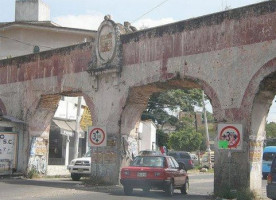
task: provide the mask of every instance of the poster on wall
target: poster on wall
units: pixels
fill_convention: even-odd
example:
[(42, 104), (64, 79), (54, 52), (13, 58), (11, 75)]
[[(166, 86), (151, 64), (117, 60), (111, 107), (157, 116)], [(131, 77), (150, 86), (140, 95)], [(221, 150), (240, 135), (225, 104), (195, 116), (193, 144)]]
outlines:
[(0, 131), (0, 174), (9, 174), (13, 171), (11, 170), (16, 168), (17, 154), (17, 134), (15, 133), (7, 133), (5, 132), (1, 133)]

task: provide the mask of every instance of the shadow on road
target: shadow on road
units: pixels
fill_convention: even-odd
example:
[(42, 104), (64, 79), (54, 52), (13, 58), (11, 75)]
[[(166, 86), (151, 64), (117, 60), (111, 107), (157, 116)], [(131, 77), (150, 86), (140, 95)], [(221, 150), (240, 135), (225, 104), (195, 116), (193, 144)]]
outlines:
[[(83, 185), (82, 181), (77, 181), (77, 182), (67, 179), (32, 179), (33, 180), (27, 179), (2, 179), (0, 182), (2, 182), (6, 184), (11, 184), (19, 186), (19, 187), (24, 185), (27, 186), (33, 186), (44, 187), (48, 189), (51, 188), (71, 189), (89, 192), (96, 192), (108, 194), (108, 195), (120, 197), (120, 196), (125, 197), (122, 186), (117, 185), (107, 186), (89, 186)], [(147, 193), (137, 189), (136, 191), (135, 189), (132, 196), (137, 198), (156, 199), (168, 199), (168, 198), (163, 191), (153, 190)], [(175, 190), (175, 193), (172, 199), (179, 199), (204, 200), (212, 199), (212, 197), (207, 195), (190, 194), (186, 195), (181, 194), (179, 190)]]

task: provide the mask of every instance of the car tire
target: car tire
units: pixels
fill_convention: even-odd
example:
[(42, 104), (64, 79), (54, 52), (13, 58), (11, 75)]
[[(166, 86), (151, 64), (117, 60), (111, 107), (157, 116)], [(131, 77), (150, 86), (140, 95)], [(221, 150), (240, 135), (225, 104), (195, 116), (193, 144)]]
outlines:
[(189, 190), (189, 180), (188, 178), (183, 186), (182, 186), (180, 190), (181, 190), (181, 194), (187, 194)]
[(133, 188), (129, 186), (125, 186), (123, 187), (125, 195), (131, 195), (133, 192)]
[(71, 177), (73, 181), (79, 181), (81, 177), (81, 175), (79, 174), (71, 173)]
[(169, 195), (170, 197), (173, 196), (174, 192), (174, 186), (172, 181), (166, 186), (165, 191), (168, 197)]

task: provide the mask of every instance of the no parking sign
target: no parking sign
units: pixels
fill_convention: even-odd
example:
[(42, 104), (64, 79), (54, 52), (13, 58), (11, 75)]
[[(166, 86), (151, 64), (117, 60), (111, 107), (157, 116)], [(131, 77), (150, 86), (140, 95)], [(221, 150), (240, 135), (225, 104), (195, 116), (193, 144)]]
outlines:
[(98, 147), (102, 146), (106, 146), (106, 133), (104, 128), (96, 127), (91, 127), (89, 128), (88, 137), (90, 146)]
[(231, 149), (242, 150), (242, 125), (240, 124), (218, 124), (218, 145), (219, 149)]

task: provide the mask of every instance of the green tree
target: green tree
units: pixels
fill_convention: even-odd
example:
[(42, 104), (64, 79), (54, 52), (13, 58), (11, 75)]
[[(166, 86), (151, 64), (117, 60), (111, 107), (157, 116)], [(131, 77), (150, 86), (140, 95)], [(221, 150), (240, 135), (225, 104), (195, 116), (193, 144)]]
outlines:
[(177, 123), (177, 119), (172, 115), (167, 112), (166, 109), (170, 110), (174, 110), (178, 108), (182, 111), (193, 112), (194, 110), (194, 106), (201, 106), (202, 104), (202, 94), (200, 89), (178, 89), (174, 90), (169, 90), (164, 92), (156, 93), (155, 93), (150, 97), (147, 108), (143, 113), (141, 119), (144, 120), (150, 119), (154, 121), (156, 123), (162, 125), (167, 122), (172, 123)]
[(160, 146), (164, 146), (168, 147), (168, 142), (169, 136), (166, 132), (165, 134), (164, 131), (160, 129), (157, 129), (156, 133), (157, 141), (157, 145)]
[(267, 147), (268, 146), (276, 146), (276, 124), (275, 122), (271, 122), (267, 124), (266, 125), (266, 136), (267, 140), (265, 142)]
[(271, 122), (267, 124), (266, 125), (266, 137), (269, 138), (276, 138), (276, 123), (275, 122)]
[(172, 133), (170, 135), (168, 144), (169, 144), (170, 149), (188, 151), (194, 151), (199, 150), (203, 140), (203, 137), (201, 133), (196, 132), (195, 128), (191, 119), (189, 118), (184, 118), (182, 122), (183, 123), (185, 128), (182, 129)]

